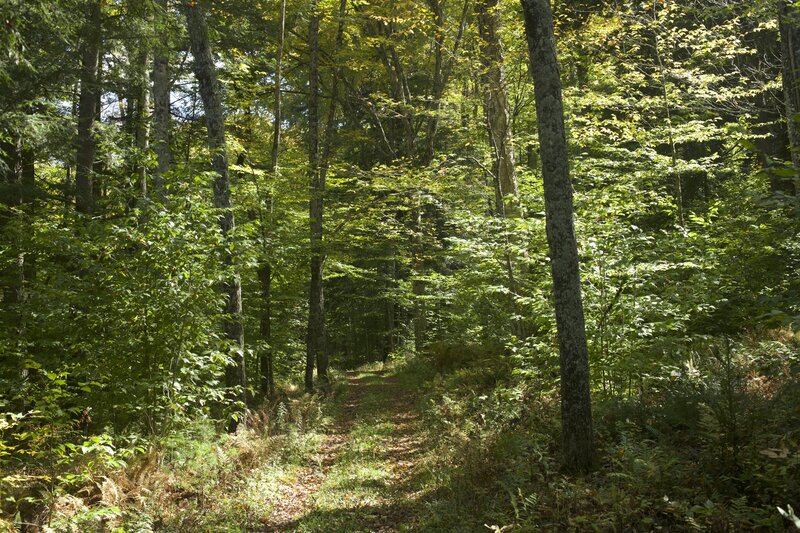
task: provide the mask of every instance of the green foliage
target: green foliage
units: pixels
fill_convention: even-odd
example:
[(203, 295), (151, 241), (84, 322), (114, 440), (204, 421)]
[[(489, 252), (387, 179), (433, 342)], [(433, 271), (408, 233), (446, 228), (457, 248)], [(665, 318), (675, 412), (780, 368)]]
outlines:
[[(800, 212), (789, 136), (775, 1), (555, 2), (598, 443), (598, 470), (583, 479), (565, 477), (559, 470), (559, 366), (536, 117), (518, 1), (500, 0), (497, 11), (522, 217), (508, 218), (498, 213), (492, 169), (497, 153), (487, 136), (485, 62), (471, 2), (351, 1), (341, 22), (335, 0), (319, 0), (322, 149), (326, 178), (324, 234), (327, 347), (335, 368), (400, 359), (404, 386), (426, 382), (420, 405), (433, 449), (426, 482), (444, 497), (430, 503), (430, 531), (447, 530), (463, 518), (467, 529), (561, 530), (566, 529), (779, 529), (797, 518), (789, 504), (798, 501), (797, 330), (800, 320)], [(0, 479), (2, 524), (51, 521), (51, 528), (85, 530), (119, 523), (130, 529), (258, 527), (273, 506), (255, 496), (274, 489), (312, 455), (331, 419), (318, 397), (295, 398), (306, 354), (309, 251), (308, 87), (308, 2), (288, 1), (281, 80), (275, 72), (279, 1), (204, 2), (224, 101), (235, 232), (223, 237), (212, 201), (214, 185), (202, 106), (190, 65), (183, 12), (173, 2), (102, 1), (98, 118), (93, 130), (95, 212), (89, 217), (74, 209), (77, 115), (89, 1), (8, 1), (0, 5)], [(136, 145), (136, 86), (153, 66), (136, 63), (159, 52), (169, 63), (172, 166), (157, 193), (154, 148)], [(267, 403), (249, 436), (219, 436), (225, 419), (246, 407), (233, 401), (223, 378), (236, 348), (224, 339), (222, 282), (237, 275), (242, 281), (249, 404)], [(368, 456), (390, 437), (386, 424), (357, 425), (350, 455), (326, 493), (335, 500), (350, 478), (383, 482)], [(136, 485), (150, 471), (154, 496), (137, 508), (120, 504), (102, 484), (118, 474)], [(276, 85), (284, 89), (278, 170), (271, 167)], [(280, 390), (275, 398), (260, 398), (262, 365), (269, 353)], [(236, 468), (262, 460), (269, 464), (238, 477)], [(261, 276), (267, 264), (271, 274), (268, 292)], [(237, 259), (226, 265), (224, 245)], [(138, 171), (151, 190), (143, 196)]]
[[(427, 383), (420, 404), (429, 433), (428, 482), (438, 495), (426, 517), (433, 531), (452, 531), (476, 528), (482, 523), (527, 531), (599, 528), (736, 529), (764, 528), (777, 531), (785, 526), (777, 507), (797, 498), (796, 472), (798, 423), (792, 398), (797, 394), (797, 370), (780, 374), (767, 367), (772, 364), (787, 369), (797, 364), (797, 344), (787, 340), (739, 342), (709, 340), (696, 344), (693, 358), (681, 369), (662, 368), (659, 382), (652, 381), (633, 397), (597, 392), (595, 416), (598, 445), (597, 469), (585, 478), (568, 478), (561, 473), (558, 448), (557, 397), (537, 375), (520, 375), (500, 365), (492, 373), (480, 362), (440, 375)], [(418, 382), (427, 372), (417, 363), (407, 368), (409, 382)]]

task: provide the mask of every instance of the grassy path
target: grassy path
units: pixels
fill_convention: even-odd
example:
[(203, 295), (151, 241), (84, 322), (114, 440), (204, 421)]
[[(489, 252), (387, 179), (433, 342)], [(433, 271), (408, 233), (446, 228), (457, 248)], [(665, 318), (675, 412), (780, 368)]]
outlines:
[(421, 456), (421, 439), (411, 391), (404, 387), (397, 377), (383, 371), (366, 371), (347, 373), (348, 390), (337, 423), (323, 440), (316, 455), (285, 485), (280, 487), (276, 505), (267, 524), (267, 531), (332, 532), (352, 532), (356, 531), (389, 532), (414, 530), (414, 516), (409, 511), (421, 493), (414, 483), (414, 471)]

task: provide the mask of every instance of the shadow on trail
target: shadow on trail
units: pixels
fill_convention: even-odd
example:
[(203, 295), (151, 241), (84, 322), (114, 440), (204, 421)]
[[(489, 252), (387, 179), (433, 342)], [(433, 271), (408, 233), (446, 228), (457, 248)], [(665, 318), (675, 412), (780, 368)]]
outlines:
[(326, 481), (313, 507), (292, 522), (283, 524), (283, 531), (317, 531), (322, 532), (369, 531), (384, 532), (409, 530), (422, 511), (421, 490), (414, 474), (421, 456), (422, 436), (413, 393), (398, 376), (387, 371), (347, 372), (348, 391), (337, 430), (348, 434), (348, 439), (331, 459)]
[(323, 459), (320, 486), (312, 495), (303, 512), (285, 521), (271, 524), (265, 531), (286, 531), (330, 533), (369, 532), (383, 533), (404, 531), (457, 532), (487, 531), (482, 523), (475, 523), (475, 517), (462, 516), (457, 520), (441, 520), (442, 513), (452, 515), (449, 501), (461, 500), (442, 479), (434, 479), (425, 459), (436, 437), (427, 432), (420, 414), (417, 391), (425, 384), (419, 376), (379, 370), (374, 371), (348, 372), (345, 376), (348, 386), (338, 421), (321, 452)]

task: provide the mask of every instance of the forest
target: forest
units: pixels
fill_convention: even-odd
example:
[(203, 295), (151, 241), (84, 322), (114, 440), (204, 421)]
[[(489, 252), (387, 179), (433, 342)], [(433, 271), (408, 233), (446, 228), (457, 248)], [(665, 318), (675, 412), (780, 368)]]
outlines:
[(800, 529), (800, 223), (800, 0), (0, 0), (0, 532), (288, 531), (286, 532), (790, 531)]

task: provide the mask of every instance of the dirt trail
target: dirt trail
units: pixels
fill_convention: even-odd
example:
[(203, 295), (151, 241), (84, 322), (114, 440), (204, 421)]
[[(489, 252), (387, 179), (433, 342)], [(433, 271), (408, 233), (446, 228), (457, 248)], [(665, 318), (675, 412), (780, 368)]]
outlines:
[(280, 489), (274, 509), (265, 530), (270, 532), (297, 531), (360, 531), (393, 532), (402, 524), (409, 526), (410, 520), (405, 505), (416, 498), (417, 489), (409, 482), (419, 460), (421, 441), (412, 394), (393, 376), (384, 371), (347, 372), (347, 393), (337, 420), (310, 461)]

